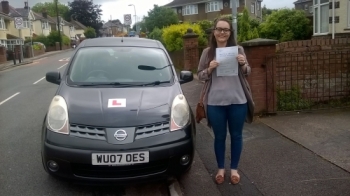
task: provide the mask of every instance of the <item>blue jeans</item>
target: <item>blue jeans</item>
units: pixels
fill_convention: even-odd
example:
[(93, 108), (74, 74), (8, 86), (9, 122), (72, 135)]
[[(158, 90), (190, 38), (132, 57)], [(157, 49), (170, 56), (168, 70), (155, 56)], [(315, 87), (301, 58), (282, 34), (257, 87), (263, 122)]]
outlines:
[(227, 123), (231, 138), (231, 169), (237, 169), (241, 154), (243, 142), (242, 139), (242, 133), (245, 120), (247, 112), (247, 104), (231, 104), (233, 105), (222, 106), (218, 106), (208, 105), (207, 108), (208, 119), (212, 127), (215, 136), (214, 143), (214, 147), (217, 163), (219, 169), (224, 169), (225, 157), (225, 152), (227, 129)]

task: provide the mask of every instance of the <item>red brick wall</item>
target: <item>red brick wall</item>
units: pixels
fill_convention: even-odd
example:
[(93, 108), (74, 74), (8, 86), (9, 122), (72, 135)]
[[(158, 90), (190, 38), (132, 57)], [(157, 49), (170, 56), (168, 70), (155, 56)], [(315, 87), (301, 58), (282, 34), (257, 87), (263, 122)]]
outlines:
[(304, 52), (313, 51), (328, 50), (332, 50), (349, 49), (350, 51), (350, 37), (346, 38), (338, 38), (332, 39), (328, 37), (324, 37), (322, 38), (307, 40), (294, 41), (279, 43), (276, 47), (277, 52)]
[(275, 112), (271, 110), (276, 107), (276, 101), (272, 101), (276, 99), (275, 90), (269, 85), (267, 85), (267, 81), (269, 83), (273, 82), (272, 77), (269, 77), (274, 75), (272, 71), (274, 70), (270, 67), (266, 67), (266, 56), (275, 54), (276, 46), (274, 45), (265, 45), (261, 46), (245, 46), (244, 48), (247, 58), (252, 70), (251, 75), (247, 79), (251, 87), (251, 90), (253, 95), (253, 99), (256, 105), (255, 110), (256, 113), (269, 112)]
[(350, 68), (350, 51), (319, 51), (317, 52), (289, 54), (278, 54), (273, 60), (274, 62), (269, 64), (269, 66), (275, 65), (275, 78), (277, 87), (282, 90), (289, 90), (294, 86), (296, 86), (300, 88), (302, 94), (302, 98), (310, 101), (314, 101), (318, 102), (323, 101), (327, 101), (331, 99), (338, 99), (348, 95), (350, 91)]
[[(32, 56), (32, 48), (28, 46), (25, 47), (26, 53), (25, 59), (26, 58), (31, 58)], [(44, 54), (45, 54), (45, 49), (37, 50), (33, 49), (34, 53), (34, 56), (38, 56)]]

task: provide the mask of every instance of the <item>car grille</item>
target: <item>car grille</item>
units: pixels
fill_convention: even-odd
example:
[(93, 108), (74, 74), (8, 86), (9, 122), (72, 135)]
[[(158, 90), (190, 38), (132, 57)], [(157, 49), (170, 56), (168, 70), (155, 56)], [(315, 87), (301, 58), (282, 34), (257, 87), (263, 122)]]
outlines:
[[(99, 127), (89, 126), (83, 125), (71, 124), (70, 127), (70, 134), (73, 136), (84, 138), (107, 141), (106, 140), (106, 132), (105, 128)], [(170, 127), (168, 122), (164, 122), (160, 123), (157, 123), (149, 125), (142, 126), (136, 127), (135, 140), (141, 139), (149, 137), (156, 136), (162, 134), (167, 133), (170, 131)]]
[(136, 130), (135, 139), (142, 139), (148, 137), (150, 137), (166, 133), (170, 131), (169, 129), (170, 127), (168, 122), (164, 122), (162, 123), (152, 124), (150, 125), (137, 127)]
[(73, 136), (85, 138), (91, 139), (102, 140), (106, 140), (106, 133), (104, 128), (95, 127), (80, 125), (71, 124), (70, 127), (70, 134)]
[(160, 161), (153, 161), (149, 163), (138, 164), (130, 166), (99, 166), (87, 164), (71, 164), (72, 169), (73, 173), (77, 176), (85, 177), (102, 178), (124, 178), (142, 176), (159, 173), (165, 172), (168, 167), (168, 160), (162, 160)]

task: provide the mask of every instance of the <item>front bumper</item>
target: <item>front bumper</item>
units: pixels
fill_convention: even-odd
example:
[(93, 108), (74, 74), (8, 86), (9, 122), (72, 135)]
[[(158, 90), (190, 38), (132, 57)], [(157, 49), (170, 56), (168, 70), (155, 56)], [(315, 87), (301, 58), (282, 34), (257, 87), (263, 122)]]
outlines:
[[(111, 152), (115, 153), (121, 151), (103, 150), (95, 150), (87, 149), (69, 148), (60, 146), (46, 142), (43, 143), (42, 158), (43, 164), (46, 171), (56, 176), (65, 178), (65, 179), (84, 182), (84, 181), (105, 182), (117, 182), (121, 183), (138, 182), (147, 182), (151, 180), (159, 180), (179, 175), (188, 170), (192, 163), (194, 152), (194, 142), (192, 138), (193, 137), (183, 140), (168, 144), (155, 146), (147, 148), (132, 149), (131, 152), (149, 150), (149, 163), (146, 163), (129, 166), (100, 166), (92, 165), (91, 154), (98, 152)], [(51, 171), (48, 166), (48, 161), (55, 161), (58, 165), (58, 171)], [(185, 155), (189, 155), (189, 160), (187, 164), (181, 164), (181, 157)], [(124, 150), (121, 152), (128, 152), (128, 150)]]

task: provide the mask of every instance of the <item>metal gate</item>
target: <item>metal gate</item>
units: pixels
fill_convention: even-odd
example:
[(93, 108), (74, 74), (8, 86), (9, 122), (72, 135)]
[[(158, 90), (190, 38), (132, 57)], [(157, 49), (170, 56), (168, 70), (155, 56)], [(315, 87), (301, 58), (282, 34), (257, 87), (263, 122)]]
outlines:
[(313, 110), (350, 107), (350, 50), (342, 51), (324, 51), (297, 53), (292, 53), (276, 54), (272, 56), (266, 56), (266, 81), (267, 111), (294, 111)]

